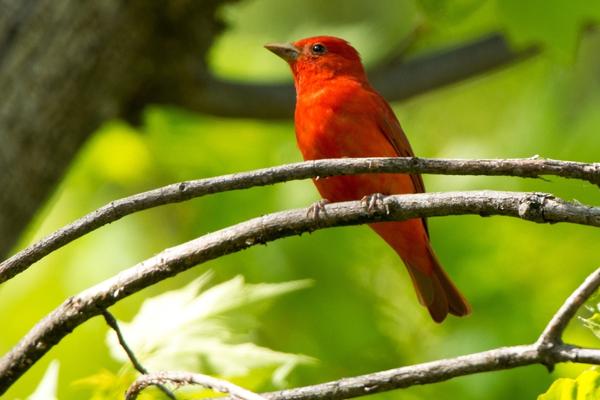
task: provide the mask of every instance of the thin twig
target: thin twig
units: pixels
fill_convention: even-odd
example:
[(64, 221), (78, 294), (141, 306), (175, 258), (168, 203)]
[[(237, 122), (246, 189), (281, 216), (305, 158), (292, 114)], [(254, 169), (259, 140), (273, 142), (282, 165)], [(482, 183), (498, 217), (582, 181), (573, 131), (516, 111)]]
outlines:
[[(600, 365), (600, 350), (590, 349), (582, 349), (565, 345), (559, 346), (543, 353), (535, 344), (518, 346), (505, 347), (478, 353), (403, 367), (399, 368), (332, 381), (324, 383), (263, 394), (268, 400), (338, 400), (357, 397), (414, 386), (446, 381), (453, 378), (485, 372), (497, 371), (538, 364), (544, 364), (547, 357), (551, 357), (556, 362), (579, 362)], [(578, 359), (581, 351), (587, 352), (587, 360)]]
[[(149, 374), (148, 370), (140, 363), (132, 349), (128, 345), (124, 337), (116, 319), (108, 310), (103, 310), (102, 314), (107, 324), (116, 333), (118, 341), (121, 346), (126, 353), (132, 364), (137, 371), (145, 375)], [(159, 383), (160, 384), (155, 385), (172, 400), (176, 400), (176, 396), (165, 386)]]
[(236, 399), (243, 400), (266, 400), (264, 397), (227, 381), (201, 374), (176, 371), (160, 371), (138, 377), (126, 392), (126, 400), (135, 400), (142, 390), (151, 385), (159, 385), (163, 383), (170, 383), (178, 385), (199, 385), (215, 391), (228, 394)]
[(475, 191), (467, 192), (433, 193), (388, 196), (384, 198), (382, 208), (368, 209), (358, 201), (327, 204), (318, 219), (307, 216), (307, 208), (279, 212), (250, 220), (206, 235), (162, 252), (70, 298), (40, 322), (9, 352), (0, 359), (0, 394), (5, 391), (42, 356), (75, 328), (120, 300), (151, 285), (188, 269), (198, 264), (260, 244), (286, 237), (328, 227), (375, 222), (447, 215), (462, 215), (466, 214), (511, 216), (539, 223), (567, 222), (600, 227), (600, 207), (591, 207), (576, 203), (570, 203), (547, 194), (514, 192)]
[(594, 164), (536, 158), (522, 159), (481, 159), (477, 160), (406, 158), (365, 158), (363, 159), (343, 159), (321, 160), (298, 163), (205, 179), (176, 183), (114, 201), (92, 212), (62, 228), (0, 263), (0, 283), (5, 282), (26, 269), (41, 258), (82, 236), (109, 223), (116, 221), (129, 214), (166, 204), (180, 202), (193, 198), (211, 194), (273, 184), (292, 180), (362, 173), (392, 172), (405, 173), (424, 173), (454, 175), (486, 175), (497, 176), (501, 175), (534, 178), (544, 175), (554, 175), (566, 178), (584, 180), (600, 186), (600, 163)]

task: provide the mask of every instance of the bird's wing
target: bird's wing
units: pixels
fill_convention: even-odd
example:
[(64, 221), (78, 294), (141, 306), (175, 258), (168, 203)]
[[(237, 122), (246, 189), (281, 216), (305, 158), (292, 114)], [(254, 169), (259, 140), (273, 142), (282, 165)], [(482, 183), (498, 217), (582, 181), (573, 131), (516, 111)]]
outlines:
[[(414, 154), (406, 136), (399, 122), (389, 104), (380, 96), (375, 93), (377, 102), (381, 104), (379, 108), (385, 112), (378, 113), (378, 126), (395, 150), (399, 157), (414, 157)], [(425, 188), (421, 174), (409, 174), (410, 177), (417, 193), (425, 193)], [(426, 219), (423, 219), (426, 232), (429, 235)]]

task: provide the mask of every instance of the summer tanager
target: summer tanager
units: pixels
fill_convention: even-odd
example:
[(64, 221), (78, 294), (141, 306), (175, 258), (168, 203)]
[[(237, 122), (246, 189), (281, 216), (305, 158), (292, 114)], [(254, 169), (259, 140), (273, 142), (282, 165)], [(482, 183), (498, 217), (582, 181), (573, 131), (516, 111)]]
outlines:
[[(305, 160), (350, 157), (381, 157), (414, 156), (411, 147), (398, 121), (389, 105), (369, 84), (358, 52), (345, 40), (328, 36), (319, 36), (284, 44), (266, 44), (266, 48), (287, 61), (293, 73), (297, 97), (295, 112), (295, 127), (297, 142)], [(396, 251), (407, 267), (419, 300), (427, 308), (434, 321), (441, 323), (449, 313), (459, 316), (467, 315), (471, 308), (442, 268), (430, 245), (428, 230), (425, 219), (412, 219), (407, 221), (374, 223), (369, 226)], [(333, 202), (366, 199), (375, 194), (395, 194), (425, 192), (423, 181), (419, 174), (365, 174), (361, 175), (333, 177), (313, 180), (323, 198)]]

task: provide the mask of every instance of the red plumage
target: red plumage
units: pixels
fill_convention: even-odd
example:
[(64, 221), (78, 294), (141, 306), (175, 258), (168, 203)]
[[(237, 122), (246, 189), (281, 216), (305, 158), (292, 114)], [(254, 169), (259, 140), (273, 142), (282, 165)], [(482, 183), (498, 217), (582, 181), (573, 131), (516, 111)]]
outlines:
[[(293, 73), (297, 96), (295, 115), (295, 125), (297, 142), (305, 160), (328, 158), (414, 156), (411, 147), (398, 121), (389, 105), (369, 84), (358, 53), (355, 49), (342, 39), (328, 36), (306, 38), (291, 44), (269, 44), (267, 48), (288, 61)], [(442, 322), (449, 313), (462, 317), (470, 312), (470, 307), (443, 270), (431, 247), (425, 219), (412, 219), (407, 221), (374, 223), (370, 225), (398, 254), (406, 265), (416, 290), (420, 302), (427, 307), (435, 322)], [(332, 177), (314, 181), (322, 197), (332, 202), (356, 200), (375, 193), (390, 194), (425, 192), (421, 176), (416, 174), (365, 174), (363, 175)]]

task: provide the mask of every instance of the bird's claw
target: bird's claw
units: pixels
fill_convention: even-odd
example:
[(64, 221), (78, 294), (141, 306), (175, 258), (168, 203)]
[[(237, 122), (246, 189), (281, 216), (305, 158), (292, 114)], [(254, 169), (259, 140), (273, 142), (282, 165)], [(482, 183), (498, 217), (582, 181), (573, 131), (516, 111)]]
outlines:
[(369, 212), (376, 211), (385, 212), (386, 215), (389, 215), (390, 213), (389, 205), (384, 202), (385, 196), (380, 193), (375, 193), (370, 195), (365, 196), (361, 199), (361, 203), (365, 208)]
[(330, 203), (331, 202), (327, 199), (321, 199), (310, 206), (307, 211), (307, 217), (313, 218), (314, 219), (318, 219), (321, 213), (326, 214), (325, 204), (326, 205)]

